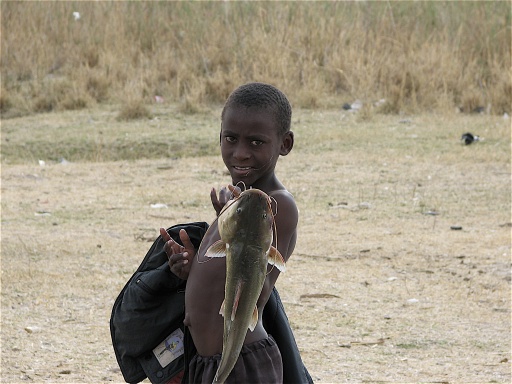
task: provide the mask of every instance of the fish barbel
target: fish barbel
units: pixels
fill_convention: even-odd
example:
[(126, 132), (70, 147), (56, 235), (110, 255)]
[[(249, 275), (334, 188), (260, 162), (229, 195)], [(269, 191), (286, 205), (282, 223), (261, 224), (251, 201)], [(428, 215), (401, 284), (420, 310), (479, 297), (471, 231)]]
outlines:
[(269, 196), (261, 190), (255, 189), (249, 189), (238, 194), (230, 185), (230, 190), (235, 193), (235, 199), (228, 202), (217, 218), (218, 222), (218, 228), (221, 239), (215, 243), (206, 251), (205, 256), (210, 257), (226, 257), (226, 270), (225, 297), (219, 312), (224, 318), (224, 327), (222, 356), (213, 383), (224, 383), (235, 365), (247, 334), (247, 329), (253, 331), (257, 325), (258, 317), (257, 301), (261, 293), (267, 273), (267, 264), (275, 265), (281, 271), (285, 271), (285, 262), (278, 250), (272, 246), (274, 219)]

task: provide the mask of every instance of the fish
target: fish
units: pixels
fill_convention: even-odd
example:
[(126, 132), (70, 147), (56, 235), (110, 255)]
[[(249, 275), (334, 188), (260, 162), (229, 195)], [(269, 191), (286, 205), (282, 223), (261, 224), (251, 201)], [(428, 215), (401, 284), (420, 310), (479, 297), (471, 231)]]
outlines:
[(258, 189), (248, 189), (240, 193), (232, 186), (228, 187), (234, 195), (234, 199), (228, 201), (217, 217), (220, 239), (207, 249), (205, 256), (209, 258), (226, 257), (226, 270), (225, 297), (219, 312), (224, 317), (223, 343), (221, 359), (213, 383), (224, 383), (234, 367), (238, 358), (248, 331), (253, 331), (257, 325), (258, 317), (257, 301), (261, 293), (267, 273), (267, 265), (271, 264), (282, 272), (286, 269), (284, 260), (278, 249), (272, 246), (275, 226), (270, 197), (264, 192)]

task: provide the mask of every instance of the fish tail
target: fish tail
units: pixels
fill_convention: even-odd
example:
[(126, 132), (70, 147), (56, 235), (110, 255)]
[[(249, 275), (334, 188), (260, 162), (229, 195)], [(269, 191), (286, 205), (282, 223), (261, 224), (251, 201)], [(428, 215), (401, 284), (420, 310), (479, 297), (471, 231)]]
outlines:
[(233, 327), (231, 328), (229, 337), (225, 337), (221, 359), (213, 383), (223, 383), (226, 381), (234, 367), (240, 355), (247, 328), (241, 329), (237, 324), (233, 324)]

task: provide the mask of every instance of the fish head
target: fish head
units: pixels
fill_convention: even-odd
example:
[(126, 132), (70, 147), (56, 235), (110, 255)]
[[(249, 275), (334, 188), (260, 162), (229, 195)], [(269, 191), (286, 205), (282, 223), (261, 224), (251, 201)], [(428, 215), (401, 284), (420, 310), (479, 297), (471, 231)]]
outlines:
[(218, 219), (219, 232), (222, 238), (228, 241), (235, 236), (245, 235), (251, 235), (258, 236), (266, 243), (270, 244), (272, 241), (272, 227), (274, 219), (271, 207), (271, 199), (266, 193), (258, 189), (249, 189), (242, 192), (232, 200), (226, 204)]

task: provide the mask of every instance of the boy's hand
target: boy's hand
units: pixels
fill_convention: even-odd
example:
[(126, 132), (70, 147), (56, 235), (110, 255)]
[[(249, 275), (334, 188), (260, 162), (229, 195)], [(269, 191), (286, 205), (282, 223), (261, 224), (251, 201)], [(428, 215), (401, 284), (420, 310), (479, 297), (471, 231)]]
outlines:
[[(216, 212), (217, 217), (222, 209), (229, 200), (233, 198), (233, 193), (226, 187), (222, 187), (217, 198), (216, 188), (212, 188), (210, 195), (212, 204)], [(233, 187), (237, 194), (241, 194), (241, 189), (238, 187)]]
[(191, 259), (195, 254), (195, 249), (188, 235), (184, 229), (181, 229), (179, 233), (180, 238), (184, 246), (182, 246), (173, 240), (164, 228), (160, 228), (160, 233), (165, 243), (163, 248), (167, 255), (169, 261), (168, 263), (171, 271), (181, 279), (186, 280), (188, 277), (190, 271)]

